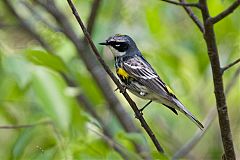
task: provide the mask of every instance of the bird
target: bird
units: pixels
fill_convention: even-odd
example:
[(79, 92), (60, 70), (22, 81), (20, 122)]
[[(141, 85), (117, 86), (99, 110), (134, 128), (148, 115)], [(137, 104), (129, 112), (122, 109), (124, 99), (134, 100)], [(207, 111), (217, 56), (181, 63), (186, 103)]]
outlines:
[(173, 91), (165, 84), (157, 73), (144, 57), (138, 48), (135, 42), (130, 36), (121, 34), (116, 34), (108, 38), (105, 42), (99, 43), (100, 45), (104, 45), (110, 48), (110, 49), (113, 54), (115, 62), (116, 73), (122, 85), (128, 90), (135, 95), (143, 99), (149, 100), (149, 102), (140, 109), (141, 112), (151, 103), (154, 101), (160, 103), (165, 106), (177, 115), (179, 110), (181, 112), (185, 115), (193, 122), (203, 131), (204, 126), (197, 119), (179, 100), (175, 95)]

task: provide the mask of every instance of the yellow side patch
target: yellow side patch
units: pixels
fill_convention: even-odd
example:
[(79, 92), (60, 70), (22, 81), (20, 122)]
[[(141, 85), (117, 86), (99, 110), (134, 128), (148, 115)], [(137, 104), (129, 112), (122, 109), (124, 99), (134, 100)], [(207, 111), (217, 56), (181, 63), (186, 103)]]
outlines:
[(125, 79), (126, 79), (130, 76), (129, 75), (124, 69), (121, 68), (118, 68), (116, 72), (117, 72), (117, 74), (121, 76)]
[(169, 92), (170, 93), (174, 95), (174, 93), (170, 87), (166, 85), (166, 87)]

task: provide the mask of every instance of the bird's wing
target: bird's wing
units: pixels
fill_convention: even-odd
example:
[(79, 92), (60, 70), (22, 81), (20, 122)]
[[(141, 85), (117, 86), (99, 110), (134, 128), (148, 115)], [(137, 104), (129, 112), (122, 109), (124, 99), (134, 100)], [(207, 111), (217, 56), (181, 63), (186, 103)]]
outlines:
[(196, 124), (197, 124), (200, 129), (204, 128), (202, 124), (194, 117), (192, 113), (188, 111), (185, 107), (176, 97), (169, 88), (160, 78), (154, 70), (150, 65), (143, 57), (136, 56), (132, 58), (127, 60), (128, 61), (123, 62), (123, 69), (131, 76), (141, 83), (146, 87), (161, 97), (166, 99), (172, 103), (176, 105), (170, 106), (166, 104), (163, 104), (170, 109), (176, 114), (178, 113), (175, 109), (179, 110), (183, 113), (191, 120)]
[(169, 97), (169, 96), (173, 95), (174, 96), (165, 84), (160, 78), (154, 70), (149, 64), (143, 57), (136, 56), (132, 58), (127, 60), (128, 61), (123, 62), (123, 67), (129, 75), (133, 77), (142, 84), (151, 90), (155, 93), (164, 98), (166, 98), (170, 100)]

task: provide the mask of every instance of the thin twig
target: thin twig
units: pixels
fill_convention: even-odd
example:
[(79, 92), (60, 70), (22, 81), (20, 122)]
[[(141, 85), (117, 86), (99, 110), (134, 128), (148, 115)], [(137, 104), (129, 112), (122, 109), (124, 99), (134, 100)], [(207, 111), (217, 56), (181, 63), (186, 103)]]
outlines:
[(99, 61), (105, 70), (106, 71), (117, 86), (128, 102), (132, 108), (135, 113), (136, 117), (137, 118), (138, 118), (141, 123), (142, 126), (148, 134), (158, 151), (162, 153), (164, 152), (160, 144), (156, 138), (152, 131), (148, 125), (140, 112), (137, 107), (135, 103), (130, 97), (124, 89), (123, 87), (118, 80), (114, 75), (101, 57), (89, 34), (82, 21), (74, 5), (71, 0), (67, 0), (70, 7), (71, 7), (72, 11), (80, 26), (91, 48)]
[(214, 24), (215, 23), (219, 22), (220, 21), (224, 18), (231, 14), (232, 13), (238, 8), (240, 4), (240, 0), (235, 0), (237, 1), (233, 2), (233, 4), (223, 11), (216, 16), (212, 18), (211, 17), (208, 21)]
[(45, 122), (41, 122), (33, 124), (19, 125), (10, 125), (0, 126), (0, 129), (15, 129), (28, 128), (35, 127), (41, 125), (45, 125), (52, 124), (52, 122), (50, 121), (43, 121)]
[[(205, 31), (204, 27), (202, 23), (199, 19), (194, 13), (190, 7), (184, 6), (183, 7), (184, 9), (189, 16), (192, 20), (197, 26), (202, 33), (206, 32)], [(185, 3), (185, 0), (178, 0), (182, 3)]]
[(101, 1), (103, 0), (94, 0), (94, 2), (92, 4), (91, 11), (89, 17), (87, 21), (87, 31), (88, 31), (91, 36), (92, 34), (93, 28), (95, 23), (98, 11), (100, 7)]
[(235, 65), (240, 62), (240, 58), (238, 58), (238, 59), (224, 67), (222, 67), (221, 72), (222, 70), (222, 74), (227, 70)]
[(180, 5), (178, 6), (183, 6), (187, 7), (185, 6), (192, 7), (200, 8), (199, 3), (192, 3), (178, 2), (170, 0), (160, 0), (171, 4)]
[[(179, 159), (183, 157), (191, 151), (197, 144), (202, 138), (209, 127), (212, 123), (215, 118), (216, 118), (217, 114), (217, 110), (215, 108), (211, 107), (212, 108), (209, 112), (204, 121), (204, 125), (205, 127), (203, 131), (199, 130), (197, 130), (193, 137), (187, 142), (174, 154), (173, 159)], [(226, 87), (226, 96), (228, 95), (230, 91), (233, 87), (236, 82), (237, 79), (240, 73), (240, 66), (234, 74), (231, 80)]]

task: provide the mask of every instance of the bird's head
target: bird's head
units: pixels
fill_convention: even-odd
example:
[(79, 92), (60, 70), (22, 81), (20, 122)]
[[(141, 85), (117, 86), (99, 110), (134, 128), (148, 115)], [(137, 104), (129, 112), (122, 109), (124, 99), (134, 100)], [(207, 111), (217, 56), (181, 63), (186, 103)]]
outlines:
[(99, 43), (100, 45), (104, 45), (108, 46), (111, 50), (114, 56), (115, 57), (119, 57), (124, 56), (135, 53), (135, 51), (139, 51), (138, 50), (135, 43), (132, 39), (132, 38), (127, 35), (125, 35), (117, 34), (113, 36), (108, 38), (106, 41), (107, 42)]

